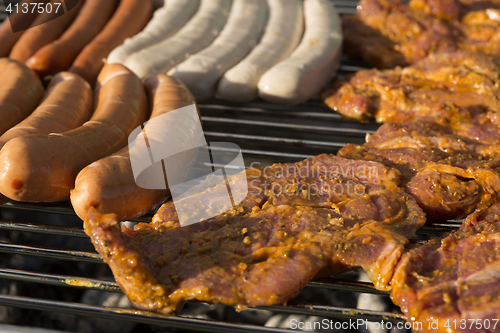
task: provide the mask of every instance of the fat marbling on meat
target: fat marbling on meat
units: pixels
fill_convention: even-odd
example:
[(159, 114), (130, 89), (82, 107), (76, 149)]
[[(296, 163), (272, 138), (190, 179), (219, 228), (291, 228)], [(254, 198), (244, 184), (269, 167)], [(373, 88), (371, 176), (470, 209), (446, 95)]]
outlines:
[(464, 50), (470, 52), (500, 55), (500, 0), (361, 0), (357, 8), (357, 14), (343, 17), (343, 27), (346, 50), (352, 57), (360, 57), (366, 62), (381, 68), (391, 68), (410, 65), (432, 54)]
[(343, 115), (363, 122), (374, 120), (381, 123), (388, 122), (405, 123), (423, 117), (430, 116), (443, 123), (454, 124), (460, 124), (464, 122), (460, 117), (461, 113), (457, 111), (479, 114), (489, 111), (495, 113), (500, 111), (500, 57), (468, 52), (451, 52), (453, 53), (434, 54), (409, 67), (384, 70), (373, 69), (360, 71), (336, 82), (322, 93), (322, 98), (329, 107)]
[(403, 176), (402, 187), (413, 196), (419, 205), (426, 212), (428, 221), (439, 221), (464, 217), (477, 209), (483, 210), (500, 201), (500, 158), (496, 157), (500, 144), (500, 131), (496, 132), (491, 129), (487, 116), (479, 122), (477, 117), (470, 117), (470, 113), (461, 113), (464, 122), (453, 127), (439, 124), (428, 118), (403, 124), (387, 123), (381, 126), (374, 135), (368, 136), (366, 143), (362, 145), (348, 144), (339, 151), (338, 155), (347, 158), (376, 161), (399, 170)]
[(417, 247), (404, 254), (396, 269), (392, 283), (391, 299), (399, 305), (409, 321), (415, 322), (412, 326), (413, 330), (419, 332), (473, 332), (477, 333), (500, 332), (500, 204), (497, 204), (482, 212), (478, 211), (470, 215), (457, 231), (440, 238), (435, 238), (423, 245)]
[[(276, 164), (267, 168), (246, 170), (246, 180), (249, 192), (245, 199), (229, 211), (198, 223), (181, 227), (172, 201), (163, 205), (149, 224), (143, 223), (135, 226), (133, 231), (119, 225), (113, 215), (101, 215), (91, 212), (84, 224), (86, 232), (105, 261), (111, 268), (118, 283), (137, 308), (170, 314), (185, 301), (194, 299), (237, 306), (241, 309), (250, 306), (283, 304), (293, 297), (315, 276), (338, 273), (360, 266), (367, 271), (377, 288), (388, 291), (393, 272), (407, 242), (425, 222), (425, 215), (412, 198), (400, 186), (400, 173), (375, 162), (357, 161), (325, 154), (293, 164)], [(209, 189), (213, 194), (212, 201), (228, 189), (225, 185)], [(231, 178), (229, 183), (233, 189), (238, 181)], [(192, 194), (191, 200), (203, 194)], [(193, 215), (197, 207), (193, 206)]]

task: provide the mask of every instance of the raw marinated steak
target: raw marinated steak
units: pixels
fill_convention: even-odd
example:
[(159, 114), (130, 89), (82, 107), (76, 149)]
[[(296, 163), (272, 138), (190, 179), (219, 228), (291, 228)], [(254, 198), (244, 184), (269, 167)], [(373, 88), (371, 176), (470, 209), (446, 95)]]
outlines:
[[(470, 119), (461, 124), (457, 124), (455, 129), (428, 121), (417, 121), (400, 125), (392, 123), (387, 123), (380, 127), (373, 136), (367, 136), (367, 142), (362, 145), (347, 144), (337, 155), (348, 158), (376, 161), (398, 169), (403, 175), (402, 184), (407, 192), (413, 196), (419, 205), (427, 214), (428, 220), (432, 221), (464, 217), (476, 209), (485, 209), (500, 200), (500, 159), (494, 156), (498, 146), (497, 138), (487, 135), (489, 131)], [(481, 136), (488, 139), (480, 140)], [(486, 144), (489, 139), (491, 145)]]
[(368, 121), (375, 120), (381, 123), (391, 121), (398, 123), (405, 123), (421, 117), (432, 117), (446, 121), (459, 123), (464, 121), (459, 118), (461, 113), (478, 114), (488, 111), (500, 112), (500, 57), (461, 52), (442, 54), (435, 54), (411, 66), (404, 68), (399, 67), (389, 70), (362, 70), (353, 75), (335, 82), (331, 88), (322, 93), (322, 97), (327, 105), (334, 110), (347, 117), (362, 121)]
[(392, 283), (392, 300), (399, 305), (409, 320), (416, 322), (412, 328), (419, 332), (475, 332), (479, 333), (500, 332), (500, 203), (483, 212), (476, 212), (468, 217), (458, 231), (443, 238), (436, 238), (404, 254), (396, 269)]
[(447, 52), (458, 50), (496, 55), (500, 55), (500, 1), (495, 0), (360, 0), (356, 15), (343, 17), (343, 28), (346, 50), (353, 57), (361, 58), (365, 61), (380, 68), (393, 68), (397, 66), (405, 66), (413, 64), (431, 54)]
[[(85, 230), (98, 251), (111, 268), (118, 283), (136, 307), (169, 314), (185, 301), (194, 299), (211, 302), (238, 305), (240, 309), (249, 306), (283, 304), (296, 295), (314, 276), (337, 273), (359, 266), (366, 270), (378, 289), (387, 290), (394, 269), (410, 237), (414, 237), (416, 230), (425, 223), (425, 216), (414, 200), (399, 187), (400, 175), (397, 170), (386, 168), (381, 163), (349, 160), (330, 155), (320, 155), (294, 164), (278, 164), (262, 169), (248, 169), (245, 176), (238, 179), (247, 182), (249, 191), (246, 199), (224, 214), (181, 228), (173, 202), (162, 205), (151, 223), (135, 225), (134, 232), (124, 227), (121, 231), (113, 215), (101, 216), (92, 212), (85, 222)], [(227, 186), (206, 189), (214, 195), (210, 202), (216, 205), (219, 194), (227, 193)], [(238, 187), (233, 177), (229, 182), (231, 190)], [(204, 197), (205, 192), (191, 196), (190, 200)], [(198, 214), (199, 207), (193, 205), (192, 214)]]

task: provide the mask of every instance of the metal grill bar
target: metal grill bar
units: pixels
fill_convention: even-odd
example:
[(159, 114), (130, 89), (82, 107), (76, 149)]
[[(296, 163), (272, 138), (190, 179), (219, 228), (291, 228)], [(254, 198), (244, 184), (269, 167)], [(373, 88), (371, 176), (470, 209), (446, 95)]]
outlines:
[(122, 291), (116, 282), (78, 277), (52, 274), (37, 273), (19, 270), (0, 268), (0, 278), (4, 278), (8, 279), (38, 283), (60, 286), (68, 287), (68, 286), (102, 291), (122, 293)]
[(304, 147), (310, 146), (314, 147), (315, 146), (335, 148), (339, 149), (346, 145), (345, 143), (333, 142), (329, 142), (314, 140), (302, 140), (286, 138), (278, 137), (260, 136), (256, 136), (239, 134), (223, 133), (206, 131), (205, 134), (206, 136), (219, 138), (230, 139), (236, 139), (250, 141), (261, 141), (269, 143), (276, 143), (280, 144), (284, 143)]
[(87, 252), (45, 248), (28, 246), (13, 244), (9, 244), (0, 242), (0, 252), (7, 253), (29, 255), (52, 258), (56, 259), (76, 261), (82, 261), (94, 263), (103, 263), (101, 256), (99, 254)]
[(353, 128), (328, 127), (324, 126), (318, 126), (282, 123), (273, 123), (262, 121), (243, 120), (202, 116), (202, 122), (215, 122), (224, 124), (235, 125), (255, 126), (264, 127), (269, 127), (278, 128), (296, 131), (309, 131), (317, 133), (321, 132), (331, 134), (341, 135), (356, 136), (364, 138), (367, 133), (372, 134), (375, 132), (371, 130), (361, 130)]
[(27, 232), (32, 232), (48, 234), (64, 236), (88, 238), (88, 237), (82, 229), (78, 228), (69, 227), (65, 227), (46, 225), (39, 225), (26, 223), (16, 222), (12, 222), (0, 220), (0, 229), (9, 230), (13, 230)]
[[(15, 280), (24, 281), (68, 287), (88, 288), (91, 289), (105, 291), (122, 292), (117, 283), (113, 281), (108, 281), (97, 279), (92, 279), (88, 278), (54, 274), (38, 273), (14, 269), (0, 268), (0, 278), (5, 278)], [(322, 278), (315, 281), (312, 281), (307, 284), (307, 287), (333, 290), (340, 291), (345, 291), (361, 293), (369, 293), (385, 295), (390, 295), (387, 292), (376, 290), (372, 283), (361, 282), (348, 280), (327, 278)]]
[(316, 316), (341, 319), (365, 319), (371, 321), (380, 321), (382, 320), (394, 322), (404, 322), (405, 320), (403, 315), (387, 312), (376, 311), (329, 306), (309, 305), (293, 303), (293, 306), (268, 306), (258, 307), (261, 309), (292, 314), (296, 314)]
[(4, 295), (0, 295), (0, 305), (24, 308), (45, 311), (52, 311), (83, 316), (88, 316), (147, 324), (163, 326), (167, 326), (171, 328), (188, 329), (215, 333), (222, 332), (233, 333), (250, 332), (289, 333), (290, 330), (271, 328), (260, 326), (222, 322), (190, 318), (171, 316), (163, 316), (148, 312), (135, 310), (121, 309), (67, 302), (43, 300), (27, 297)]
[[(347, 120), (338, 114), (333, 112), (316, 99), (301, 105), (291, 107), (275, 104), (270, 104), (259, 100), (244, 104), (237, 104), (216, 100), (199, 105), (207, 137), (240, 142), (243, 154), (253, 161), (259, 158), (265, 161), (279, 162), (285, 160), (296, 161), (315, 155), (319, 152), (333, 152), (344, 146), (348, 141), (362, 143), (367, 132), (371, 134), (378, 128), (378, 124), (361, 124)], [(147, 312), (109, 308), (91, 305), (36, 299), (27, 297), (0, 295), (0, 305), (58, 312), (179, 328), (212, 332), (291, 332), (289, 330), (171, 316), (167, 317)], [(331, 318), (346, 319), (364, 319), (376, 321), (404, 322), (404, 316), (394, 313), (295, 303), (291, 302), (288, 306), (273, 306), (260, 308), (289, 314), (314, 315)], [(72, 287), (114, 292), (121, 292), (116, 282), (80, 277), (51, 274), (45, 274), (4, 268), (0, 270), (0, 278), (67, 287)], [(29, 255), (66, 260), (99, 263), (103, 262), (99, 254), (79, 251), (73, 251), (0, 243), (0, 252)], [(0, 229), (82, 238), (87, 237), (80, 228), (76, 228), (4, 221), (0, 221)], [(306, 284), (310, 288), (319, 288), (342, 291), (388, 295), (388, 293), (376, 290), (373, 284), (332, 278), (322, 278)], [(53, 214), (76, 215), (69, 203), (55, 204), (33, 204), (15, 203), (2, 206), (11, 209)], [(426, 235), (438, 235), (457, 228), (459, 223), (447, 222), (424, 227), (418, 233)], [(367, 68), (362, 65), (352, 62), (344, 54), (338, 75), (342, 76)], [(340, 14), (353, 14), (356, 10), (357, 0), (332, 0)], [(150, 222), (151, 214), (142, 218), (131, 220), (135, 222)]]

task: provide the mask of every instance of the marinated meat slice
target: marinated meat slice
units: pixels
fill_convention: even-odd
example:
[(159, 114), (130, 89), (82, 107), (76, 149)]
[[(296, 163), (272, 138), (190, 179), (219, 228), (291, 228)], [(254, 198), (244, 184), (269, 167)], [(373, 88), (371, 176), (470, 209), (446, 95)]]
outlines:
[(357, 8), (357, 14), (343, 17), (343, 28), (346, 50), (352, 57), (359, 58), (379, 68), (391, 68), (410, 65), (432, 54), (449, 52), (459, 50), (496, 55), (500, 55), (500, 1), (496, 0), (484, 1), (470, 0), (361, 0)]
[(463, 125), (457, 124), (455, 129), (428, 121), (416, 121), (405, 124), (386, 123), (379, 128), (374, 135), (368, 136), (366, 144), (360, 145), (347, 144), (337, 155), (348, 158), (377, 161), (399, 170), (403, 174), (402, 183), (407, 193), (411, 194), (426, 213), (429, 221), (460, 218), (472, 213), (476, 209), (485, 209), (500, 201), (500, 159), (492, 156), (492, 151), (497, 150), (498, 144), (494, 139), (489, 146), (482, 140), (477, 140), (478, 136), (470, 135), (471, 131), (482, 133), (481, 124), (467, 121)]
[(496, 204), (485, 211), (472, 213), (457, 231), (442, 238), (436, 238), (404, 254), (396, 269), (392, 283), (392, 300), (399, 305), (409, 321), (414, 321), (413, 330), (420, 332), (476, 332), (480, 333), (500, 332), (499, 322), (500, 304), (500, 204)]
[[(162, 206), (149, 224), (137, 224), (133, 231), (119, 225), (112, 214), (101, 216), (92, 211), (85, 223), (85, 230), (98, 251), (111, 268), (118, 283), (137, 308), (170, 314), (186, 300), (197, 300), (236, 305), (241, 309), (250, 306), (282, 304), (296, 295), (314, 276), (339, 273), (347, 269), (360, 266), (367, 271), (377, 288), (387, 290), (394, 269), (410, 237), (414, 237), (416, 230), (425, 223), (425, 216), (414, 200), (399, 187), (400, 175), (397, 170), (386, 168), (381, 163), (349, 160), (330, 155), (320, 155), (294, 164), (278, 164), (261, 169), (248, 169), (245, 174), (249, 192), (247, 198), (227, 212), (197, 223), (181, 227), (174, 204), (170, 202)], [(229, 178), (230, 189), (234, 188), (245, 177)], [(218, 195), (220, 188), (228, 189), (224, 185), (206, 190)], [(188, 198), (195, 201), (207, 193), (200, 193)]]
[(500, 111), (500, 58), (492, 56), (462, 52), (434, 54), (409, 67), (386, 70), (362, 70), (353, 75), (335, 82), (332, 87), (322, 93), (322, 98), (329, 107), (347, 117), (362, 121), (376, 120), (381, 123), (390, 121), (398, 123), (405, 123), (423, 117), (431, 117), (439, 119), (443, 122), (456, 123), (462, 123), (466, 121), (463, 117), (473, 117), (491, 111), (495, 114)]

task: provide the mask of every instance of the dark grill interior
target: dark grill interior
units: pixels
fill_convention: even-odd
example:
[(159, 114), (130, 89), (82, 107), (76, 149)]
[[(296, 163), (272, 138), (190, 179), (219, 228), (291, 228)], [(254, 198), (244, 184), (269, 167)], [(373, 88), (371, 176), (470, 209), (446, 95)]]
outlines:
[[(4, 204), (0, 224), (0, 252), (4, 253), (0, 268), (0, 283), (13, 280), (23, 281), (28, 291), (25, 296), (13, 296), (3, 288), (0, 297), (0, 305), (11, 307), (102, 318), (190, 330), (199, 330), (217, 332), (284, 332), (289, 330), (230, 322), (188, 318), (181, 313), (178, 317), (166, 317), (140, 311), (55, 300), (53, 296), (45, 298), (30, 294), (31, 289), (44, 289), (45, 285), (56, 286), (57, 293), (73, 293), (73, 288), (122, 293), (115, 282), (99, 279), (100, 271), (110, 274), (81, 228), (81, 224), (68, 203), (50, 204)], [(277, 162), (293, 162), (322, 153), (336, 153), (346, 142), (363, 143), (366, 133), (372, 133), (378, 128), (377, 124), (362, 124), (343, 119), (316, 100), (294, 107), (275, 105), (260, 101), (244, 104), (234, 104), (213, 100), (200, 106), (207, 141), (227, 141), (237, 143), (242, 149), (246, 165), (264, 166)], [(335, 307), (330, 304), (313, 304), (290, 302), (289, 306), (274, 306), (257, 308), (280, 313), (325, 317), (336, 320), (363, 319), (378, 322), (383, 321), (400, 322), (405, 320), (401, 314), (342, 307)], [(324, 289), (343, 292), (386, 294), (374, 289), (372, 284), (337, 278), (328, 278), (308, 283), (307, 289)], [(419, 239), (414, 242), (420, 242), (429, 236), (443, 233), (458, 227), (458, 222), (448, 222), (422, 228), (419, 232)], [(340, 14), (354, 13), (357, 1), (334, 0)], [(344, 57), (338, 75), (345, 75), (364, 68)], [(25, 269), (14, 269), (9, 266), (17, 257), (26, 260)], [(48, 258), (49, 266), (36, 267), (28, 263), (40, 261), (39, 257)], [(147, 216), (136, 221), (148, 221)], [(6, 16), (0, 13), (1, 20)]]

